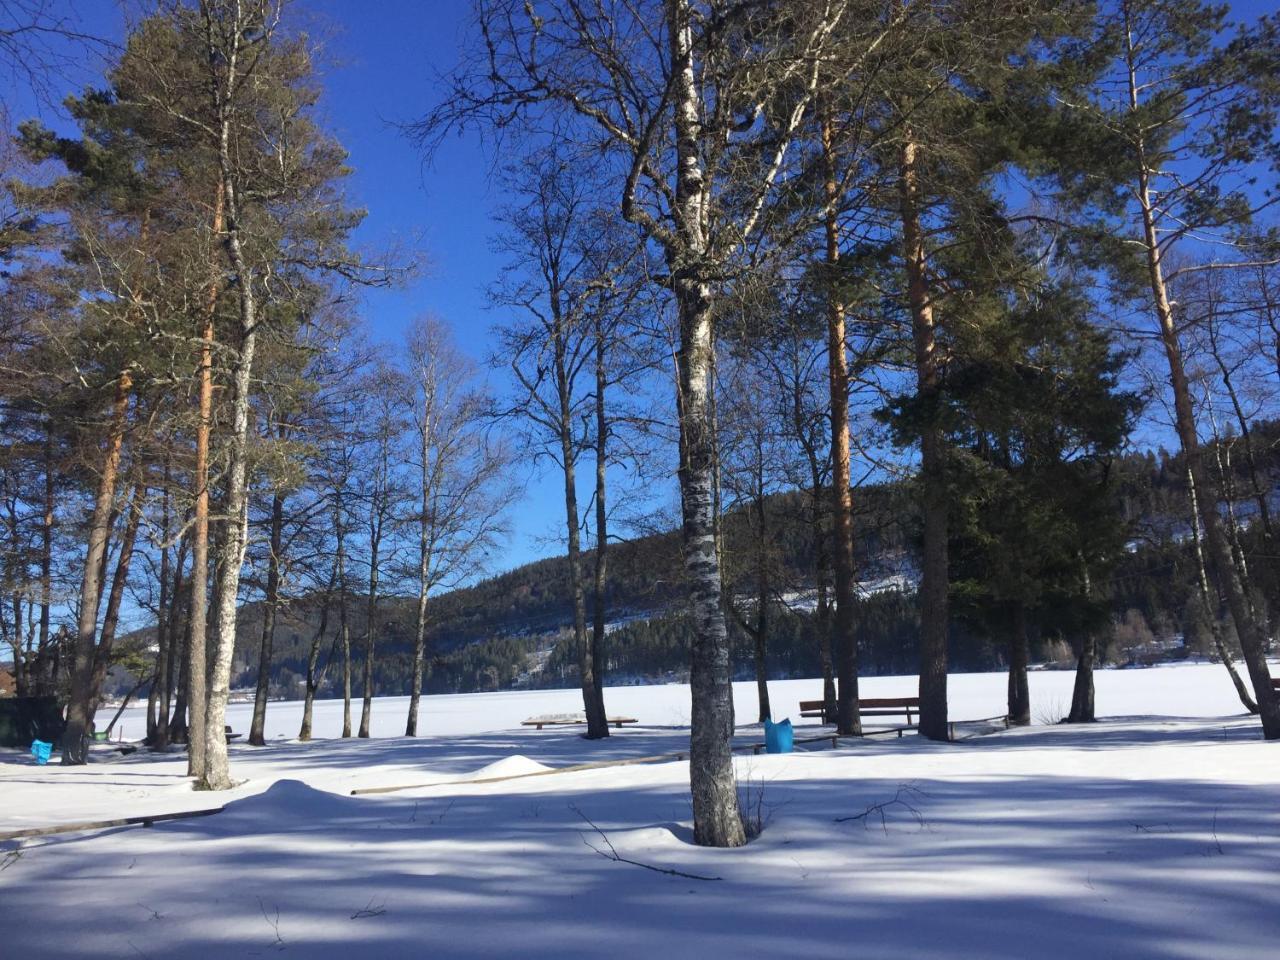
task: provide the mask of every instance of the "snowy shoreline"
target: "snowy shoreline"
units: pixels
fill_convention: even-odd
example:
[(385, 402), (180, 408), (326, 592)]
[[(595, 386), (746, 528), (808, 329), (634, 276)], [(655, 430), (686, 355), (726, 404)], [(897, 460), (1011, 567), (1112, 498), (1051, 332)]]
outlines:
[[(401, 698), (376, 701), (373, 739), (292, 741), (295, 704), (271, 703), (267, 747), (231, 746), (231, 770), (242, 784), (219, 795), (192, 792), (183, 754), (122, 756), (101, 745), (89, 766), (38, 768), (16, 751), (0, 752), (0, 830), (227, 805), (221, 814), (198, 819), (0, 844), (0, 928), (6, 931), (3, 955), (31, 960), (252, 957), (279, 951), (320, 960), (415, 957), (626, 958), (736, 956), (1026, 960), (1201, 958), (1251, 960), (1274, 953), (1280, 924), (1280, 744), (1263, 742), (1257, 719), (1243, 714), (1220, 664), (1098, 672), (1099, 723), (1085, 726), (1039, 725), (942, 745), (916, 737), (867, 739), (780, 756), (740, 756), (735, 760), (744, 805), (766, 823), (763, 835), (741, 850), (716, 850), (692, 846), (687, 762), (669, 761), (491, 781), (591, 761), (656, 756), (686, 747), (687, 687), (609, 689), (610, 709), (634, 711), (642, 723), (601, 741), (584, 741), (575, 730), (519, 728), (524, 716), (573, 705), (576, 690), (426, 697), (423, 738), (403, 738)], [(952, 712), (957, 717), (989, 715), (1003, 705), (1003, 674), (953, 675)], [(1071, 673), (1033, 673), (1033, 715), (1041, 716), (1070, 691)], [(815, 681), (780, 681), (769, 686), (780, 709), (812, 695)], [(866, 695), (899, 694), (911, 678), (870, 678)], [(754, 686), (736, 688), (739, 720), (754, 720)], [(316, 704), (321, 735), (341, 716), (341, 704)], [(623, 859), (677, 872), (668, 875), (611, 859), (601, 833)], [(351, 790), (406, 785), (400, 793), (352, 797)], [(743, 722), (738, 742), (759, 739), (759, 727)]]

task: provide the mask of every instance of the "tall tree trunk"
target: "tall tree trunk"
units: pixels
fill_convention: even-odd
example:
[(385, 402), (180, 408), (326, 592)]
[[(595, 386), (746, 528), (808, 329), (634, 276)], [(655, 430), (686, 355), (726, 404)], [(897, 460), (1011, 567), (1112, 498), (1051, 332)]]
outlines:
[[(828, 593), (830, 562), (824, 518), (829, 512), (824, 503), (821, 470), (816, 451), (807, 446), (806, 452), (810, 466), (811, 482), (810, 491), (812, 527), (814, 543), (816, 590), (815, 620), (819, 643), (819, 651), (823, 680), (823, 722), (833, 722), (837, 716), (837, 694), (834, 674), (831, 630), (832, 620)], [(797, 424), (799, 428), (800, 418), (797, 413)]]
[(255, 691), (254, 709), (248, 741), (250, 745), (265, 746), (265, 720), (270, 687), (270, 676), (277, 611), (279, 602), (280, 572), (280, 555), (283, 548), (283, 526), (284, 494), (276, 491), (272, 500), (270, 525), (268, 569), (258, 673)]
[[(188, 718), (188, 776), (201, 780), (206, 770), (204, 732), (206, 725), (207, 681), (206, 677), (209, 568), (209, 460), (212, 419), (214, 323), (219, 291), (219, 281), (216, 275), (209, 283), (200, 335), (199, 396), (199, 415), (196, 432), (194, 479), (196, 494), (192, 535), (192, 570), (190, 575), (189, 634), (187, 653), (185, 688)], [(225, 228), (225, 177), (220, 177), (216, 189), (211, 227), (214, 240), (221, 238)]]
[(555, 359), (559, 409), (559, 434), (563, 474), (568, 558), (573, 611), (574, 642), (578, 655), (580, 681), (587, 724), (586, 739), (608, 737), (608, 727), (602, 702), (597, 696), (591, 647), (587, 636), (585, 603), (576, 482), (577, 453), (573, 437), (572, 402), (569, 391), (564, 352), (565, 331), (561, 327), (556, 330)]
[(341, 502), (339, 497), (336, 511), (339, 516), (336, 529), (336, 543), (335, 560), (338, 568), (339, 590), (339, 635), (342, 653), (343, 719), (342, 738), (349, 738), (352, 734), (351, 700), (352, 696), (352, 673), (351, 650), (348, 610), (348, 595), (345, 571), (345, 529), (341, 514)]
[(152, 746), (159, 751), (168, 747), (172, 727), (170, 714), (176, 677), (185, 654), (183, 643), (179, 643), (179, 636), (185, 642), (187, 635), (185, 627), (179, 634), (179, 625), (185, 621), (182, 615), (183, 570), (188, 539), (183, 536), (179, 542), (169, 595), (169, 606), (166, 618), (166, 638), (164, 647), (167, 652), (164, 665), (164, 670), (159, 679), (160, 690), (157, 714), (157, 724)]
[(432, 491), (431, 472), (432, 418), (435, 401), (434, 384), (424, 383), (422, 418), (420, 425), (420, 456), (421, 460), (419, 538), (419, 586), (409, 709), (406, 724), (406, 736), (417, 736), (419, 709), (424, 670), (429, 591), (431, 581), (432, 545)]
[(1008, 715), (1010, 724), (1020, 726), (1030, 725), (1031, 715), (1028, 678), (1029, 645), (1027, 612), (1024, 603), (1018, 602), (1013, 611), (1010, 641), (1010, 658), (1008, 682)]
[(102, 690), (110, 664), (124, 594), (142, 514), (142, 501), (145, 490), (142, 480), (137, 482), (130, 500), (130, 506), (123, 533), (115, 571), (108, 595), (108, 600), (95, 655), (91, 693), (90, 718), (94, 716), (99, 706)]
[(758, 722), (769, 720), (772, 716), (769, 696), (767, 670), (767, 652), (769, 632), (769, 622), (768, 611), (770, 595), (770, 587), (768, 565), (768, 538), (770, 533), (767, 520), (766, 496), (762, 474), (758, 474), (754, 508), (757, 516), (756, 571), (757, 588), (755, 629), (751, 632), (754, 642), (754, 662), (758, 699)]
[(1147, 169), (1143, 161), (1140, 188), (1149, 276), (1173, 391), (1176, 428), (1193, 487), (1203, 494), (1197, 497), (1209, 564), (1226, 598), (1228, 610), (1236, 629), (1262, 722), (1264, 737), (1269, 740), (1280, 739), (1280, 699), (1272, 688), (1263, 636), (1253, 615), (1235, 564), (1209, 482), (1197, 433), (1188, 382), (1183, 364), (1181, 348), (1163, 275), (1162, 262), (1148, 182)]
[(365, 653), (363, 667), (363, 696), (361, 716), (357, 737), (370, 738), (372, 702), (374, 694), (374, 665), (377, 624), (377, 606), (379, 579), (379, 563), (382, 532), (381, 507), (378, 501), (380, 494), (375, 493), (371, 512), (371, 543), (369, 586), (366, 615)]
[(899, 182), (904, 255), (915, 355), (917, 390), (926, 415), (921, 430), (920, 480), (922, 488), (923, 540), (920, 593), (920, 733), (931, 740), (949, 740), (947, 689), (948, 653), (948, 496), (946, 487), (945, 446), (938, 420), (942, 386), (936, 346), (936, 327), (927, 274), (927, 257), (921, 219), (921, 202), (917, 166), (918, 146), (907, 129), (901, 150)]
[(90, 527), (79, 598), (78, 630), (73, 655), (71, 692), (62, 744), (62, 764), (81, 765), (87, 762), (87, 738), (91, 715), (97, 615), (102, 589), (102, 566), (106, 551), (132, 382), (131, 371), (123, 370), (117, 380), (101, 470)]
[(157, 608), (155, 676), (148, 692), (146, 742), (152, 746), (156, 743), (158, 731), (162, 723), (167, 726), (168, 719), (167, 715), (160, 716), (161, 690), (166, 678), (169, 649), (168, 636), (169, 592), (172, 585), (171, 578), (170, 547), (172, 492), (171, 481), (171, 459), (166, 449), (164, 459), (161, 498), (161, 558), (159, 574), (159, 585), (160, 593)]
[(169, 726), (168, 738), (170, 743), (187, 744), (189, 751), (190, 730), (188, 722), (188, 705), (190, 681), (190, 668), (191, 658), (189, 653), (192, 638), (193, 620), (190, 614), (190, 606), (188, 602), (188, 615), (184, 626), (182, 650), (182, 657), (178, 660), (179, 672), (173, 709)]
[(606, 489), (609, 426), (606, 414), (607, 371), (605, 334), (602, 313), (598, 311), (596, 319), (595, 344), (595, 414), (596, 420), (595, 487), (596, 536), (593, 591), (593, 618), (591, 644), (591, 654), (593, 667), (594, 697), (605, 720), (603, 736), (609, 735), (603, 697), (603, 680), (605, 669), (604, 649), (606, 616), (606, 578), (607, 574), (608, 520)]
[[(1097, 640), (1095, 631), (1089, 629), (1081, 636), (1081, 648), (1076, 670), (1071, 708), (1065, 722), (1072, 723), (1090, 723), (1095, 721), (1095, 695), (1094, 674), (1097, 652)], [(1086, 600), (1092, 596), (1092, 587), (1088, 566), (1082, 552), (1080, 556), (1083, 592)]]
[[(333, 592), (337, 581), (337, 562), (335, 558), (329, 582), (322, 599), (320, 622), (311, 642), (308, 656), (303, 714), (298, 739), (305, 742), (312, 738), (313, 715), (313, 707), (318, 685), (317, 671), (320, 645), (327, 627)], [(331, 646), (329, 662), (333, 659)]]
[(695, 842), (704, 846), (737, 847), (747, 842), (737, 795), (732, 753), (733, 713), (729, 644), (723, 604), (723, 586), (716, 542), (714, 428), (711, 400), (711, 367), (714, 348), (714, 317), (711, 285), (700, 271), (699, 261), (706, 251), (705, 218), (709, 192), (701, 164), (699, 142), (701, 98), (694, 72), (691, 6), (689, 0), (666, 0), (674, 109), (676, 170), (675, 227), (684, 249), (669, 251), (671, 281), (681, 333), (677, 357), (680, 423), (680, 457), (679, 480), (682, 502), (684, 558), (690, 586), (690, 604), (694, 628), (690, 659), (691, 708), (690, 773)]
[(199, 786), (211, 790), (230, 789), (234, 784), (230, 777), (225, 732), (225, 714), (236, 634), (238, 597), (247, 533), (247, 464), (253, 365), (256, 349), (258, 324), (255, 279), (245, 260), (240, 237), (241, 222), (231, 156), (229, 109), (237, 80), (237, 68), (233, 58), (219, 107), (219, 168), (222, 178), (226, 217), (225, 246), (239, 305), (240, 342), (233, 369), (232, 427), (228, 439), (228, 459), (226, 472), (225, 535), (219, 556), (217, 600), (217, 639), (208, 686), (204, 732), (205, 770)]
[[(848, 398), (849, 376), (846, 350), (844, 305), (836, 294), (832, 275), (827, 290), (827, 339), (832, 440), (832, 513), (835, 613), (834, 651), (837, 685), (837, 726), (840, 733), (858, 735), (862, 733), (858, 691), (857, 648), (854, 627), (854, 605), (855, 601), (850, 438)], [(840, 256), (838, 218), (839, 202), (836, 160), (830, 119), (823, 118), (822, 133), (825, 173), (825, 231), (827, 267), (834, 275)]]

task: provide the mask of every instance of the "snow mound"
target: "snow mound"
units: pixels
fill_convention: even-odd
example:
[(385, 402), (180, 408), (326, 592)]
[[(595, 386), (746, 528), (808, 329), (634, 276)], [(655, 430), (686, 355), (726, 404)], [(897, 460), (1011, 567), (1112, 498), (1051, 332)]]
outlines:
[(547, 766), (522, 755), (509, 756), (481, 768), (468, 775), (465, 779), (483, 779), (499, 777), (514, 777), (544, 772), (555, 768)]
[(303, 827), (320, 822), (363, 816), (364, 812), (359, 801), (311, 787), (299, 780), (285, 779), (275, 782), (262, 793), (227, 803), (221, 814), (212, 818), (211, 824), (219, 829), (230, 828), (242, 833), (246, 828), (277, 829), (284, 827)]

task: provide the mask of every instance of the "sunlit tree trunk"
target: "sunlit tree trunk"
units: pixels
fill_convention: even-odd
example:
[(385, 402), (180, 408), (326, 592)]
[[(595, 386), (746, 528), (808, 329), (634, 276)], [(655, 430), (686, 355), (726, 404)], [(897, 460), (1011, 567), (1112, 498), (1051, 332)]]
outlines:
[[(200, 330), (199, 409), (195, 441), (194, 481), (196, 494), (192, 532), (192, 569), (190, 574), (189, 635), (186, 652), (184, 692), (187, 709), (188, 775), (200, 779), (205, 772), (205, 746), (203, 734), (206, 719), (208, 594), (209, 578), (209, 452), (212, 421), (214, 324), (220, 282), (215, 278), (209, 284)], [(221, 239), (225, 225), (225, 205), (224, 182), (220, 176), (216, 189), (212, 219), (212, 232), (215, 240)]]

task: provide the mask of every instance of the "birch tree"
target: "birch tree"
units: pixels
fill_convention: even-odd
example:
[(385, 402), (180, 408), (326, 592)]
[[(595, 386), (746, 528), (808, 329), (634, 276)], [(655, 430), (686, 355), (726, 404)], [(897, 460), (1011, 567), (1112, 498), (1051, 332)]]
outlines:
[(803, 120), (819, 88), (819, 66), (847, 4), (836, 2), (730, 6), (685, 0), (636, 4), (603, 0), (530, 3), (501, 0), (476, 4), (480, 29), (442, 104), (420, 127), (427, 141), (458, 125), (477, 121), (505, 125), (521, 119), (557, 118), (562, 131), (596, 148), (614, 181), (622, 218), (638, 226), (661, 253), (679, 319), (677, 394), (684, 551), (695, 631), (691, 654), (691, 782), (697, 843), (733, 847), (746, 842), (736, 796), (730, 746), (733, 725), (727, 637), (716, 535), (711, 372), (718, 284), (767, 222)]
[(433, 591), (458, 585), (482, 571), (503, 530), (501, 515), (509, 503), (513, 492), (505, 478), (511, 464), (506, 451), (487, 436), (492, 402), (477, 386), (475, 365), (453, 345), (447, 326), (433, 318), (421, 318), (411, 327), (407, 340), (408, 368), (406, 406), (415, 453), (417, 507), (408, 518), (416, 522), (418, 538), (417, 597), (412, 676), (405, 736), (417, 736), (429, 621), (429, 600)]

